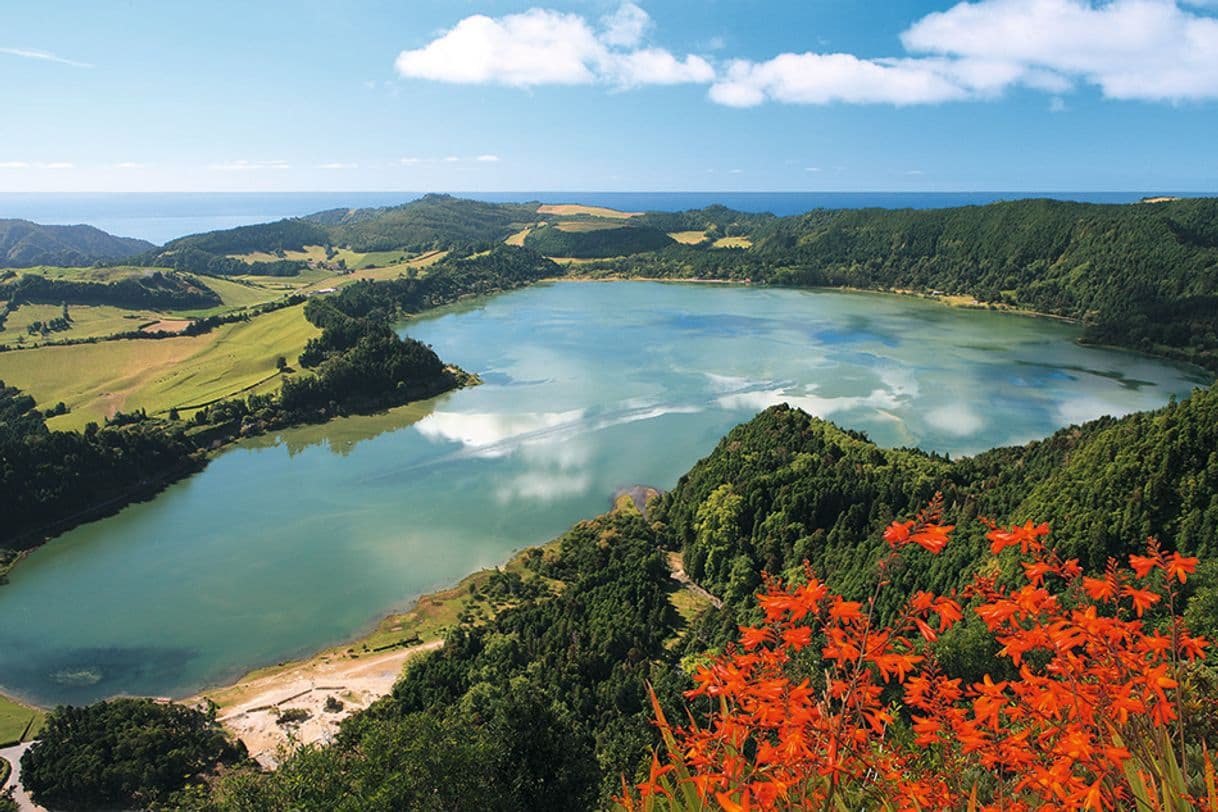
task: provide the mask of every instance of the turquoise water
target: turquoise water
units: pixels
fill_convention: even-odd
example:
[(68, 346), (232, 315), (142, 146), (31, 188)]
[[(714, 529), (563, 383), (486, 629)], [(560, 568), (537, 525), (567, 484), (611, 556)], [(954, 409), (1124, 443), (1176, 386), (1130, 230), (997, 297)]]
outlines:
[(574, 522), (605, 510), (615, 489), (637, 483), (669, 487), (729, 429), (769, 405), (785, 401), (868, 434), (883, 445), (914, 445), (958, 455), (1034, 439), (1075, 421), (1154, 407), (1207, 381), (1196, 370), (1118, 351), (1077, 346), (1077, 328), (1049, 320), (948, 308), (935, 303), (886, 295), (621, 282), (540, 285), (406, 324), (406, 332), (433, 345), (443, 358), (481, 375), (485, 384), (386, 415), (349, 419), (244, 444), (219, 456), (204, 472), (110, 518), (74, 530), (35, 551), (0, 592), (0, 687), (42, 703), (81, 702), (120, 693), (182, 696), (255, 667), (306, 654), (349, 637), (424, 592), (506, 559), (513, 550), (550, 539)]

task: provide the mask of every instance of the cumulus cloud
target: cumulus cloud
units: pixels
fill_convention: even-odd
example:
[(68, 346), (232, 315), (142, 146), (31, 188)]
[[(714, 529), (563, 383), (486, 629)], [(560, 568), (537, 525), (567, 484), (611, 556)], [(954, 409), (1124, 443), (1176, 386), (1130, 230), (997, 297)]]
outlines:
[(1097, 85), (1108, 98), (1166, 101), (1218, 98), (1218, 19), (1184, 9), (1170, 0), (1115, 0), (1109, 3), (1094, 3), (1081, 0), (988, 0), (977, 3), (961, 3), (948, 10), (923, 17), (902, 35), (903, 45), (912, 51), (946, 55), (954, 58), (1006, 62), (1023, 68)]
[(732, 60), (709, 91), (713, 101), (730, 106), (749, 107), (768, 101), (809, 104), (848, 103), (908, 105), (993, 98), (1018, 85), (1059, 95), (1081, 84), (1097, 86), (1108, 99), (1171, 101), (1218, 99), (1218, 18), (1190, 10), (1171, 0), (981, 0), (961, 3), (917, 20), (900, 37), (906, 56), (867, 59), (847, 53), (785, 53), (765, 61)]
[(665, 49), (640, 47), (652, 21), (642, 8), (627, 1), (614, 14), (602, 19), (599, 31), (580, 15), (538, 8), (497, 18), (477, 14), (462, 19), (451, 29), (421, 48), (400, 52), (394, 66), (403, 77), (467, 84), (499, 84), (517, 87), (603, 83), (624, 87), (652, 84), (709, 83), (714, 77), (714, 69), (705, 59), (692, 54), (680, 59)]
[(358, 168), (358, 164), (353, 162), (330, 162), (317, 165), (317, 168), (327, 170), (350, 170)]
[(637, 46), (653, 24), (649, 15), (639, 6), (632, 2), (624, 2), (615, 13), (602, 18), (602, 40), (608, 45), (628, 48)]
[(485, 163), (492, 162), (498, 162), (500, 159), (498, 155), (492, 154), (484, 154), (476, 157), (476, 161)]
[(0, 169), (24, 169), (30, 166), (28, 162), (20, 161), (4, 161), (0, 163)]
[(4, 54), (23, 58), (56, 63), (81, 68), (94, 68), (92, 64), (69, 59), (59, 56), (51, 52), (33, 49), (0, 47), (0, 54)]

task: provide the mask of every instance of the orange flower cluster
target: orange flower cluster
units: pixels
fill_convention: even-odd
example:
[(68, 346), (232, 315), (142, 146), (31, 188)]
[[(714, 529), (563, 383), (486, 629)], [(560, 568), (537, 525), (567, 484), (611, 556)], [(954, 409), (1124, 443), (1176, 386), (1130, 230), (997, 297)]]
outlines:
[[(654, 705), (671, 761), (665, 767), (655, 758), (649, 779), (619, 800), (628, 809), (691, 809), (716, 804), (724, 810), (882, 808), (896, 810), (967, 809), (1007, 810), (1175, 808), (1195, 802), (1182, 786), (1163, 786), (1185, 756), (1177, 709), (1181, 661), (1202, 659), (1208, 642), (1189, 633), (1175, 613), (1175, 584), (1185, 582), (1198, 560), (1163, 551), (1153, 538), (1125, 569), (1112, 560), (1101, 577), (1085, 577), (1076, 559), (1062, 560), (1044, 545), (1048, 525), (990, 526), (991, 553), (1019, 548), (1022, 585), (1004, 587), (995, 576), (978, 577), (959, 597), (914, 593), (894, 623), (882, 626), (873, 617), (877, 591), (868, 602), (848, 601), (833, 593), (805, 565), (806, 583), (788, 585), (770, 577), (759, 600), (765, 624), (741, 628), (739, 644), (696, 672), (689, 700), (712, 700), (708, 723), (673, 728)], [(1013, 678), (966, 684), (939, 671), (930, 645), (965, 614), (958, 600), (967, 600), (999, 645)], [(948, 543), (951, 526), (941, 525), (939, 499), (913, 521), (895, 522), (883, 533), (892, 551), (881, 567), (912, 543), (935, 555)], [(1171, 611), (1155, 626), (1144, 615), (1161, 604)], [(1218, 803), (1209, 757), (1210, 798), (1202, 809)]]

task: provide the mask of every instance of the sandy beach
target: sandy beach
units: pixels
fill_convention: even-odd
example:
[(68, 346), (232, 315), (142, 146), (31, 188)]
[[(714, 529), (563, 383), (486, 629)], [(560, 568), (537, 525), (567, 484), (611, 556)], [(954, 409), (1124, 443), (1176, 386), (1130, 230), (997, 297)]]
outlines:
[[(201, 693), (185, 702), (211, 700), (219, 705), (218, 718), (227, 729), (244, 743), (250, 755), (265, 767), (276, 767), (279, 748), (328, 741), (336, 732), (341, 721), (389, 693), (408, 660), (421, 653), (438, 649), (443, 641), (437, 640), (403, 648), (360, 656), (348, 654), (346, 649), (333, 649), (301, 662), (267, 672), (255, 672), (230, 686)], [(298, 722), (282, 723), (285, 713), (308, 717)]]

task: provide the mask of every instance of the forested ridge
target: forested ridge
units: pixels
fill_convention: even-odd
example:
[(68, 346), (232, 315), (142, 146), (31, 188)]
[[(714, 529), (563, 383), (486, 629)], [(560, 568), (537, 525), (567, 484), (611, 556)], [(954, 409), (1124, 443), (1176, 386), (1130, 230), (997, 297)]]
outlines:
[(82, 225), (43, 225), (20, 219), (0, 219), (0, 268), (29, 267), (40, 265), (78, 266), (104, 262), (120, 261), (151, 249), (153, 244), (143, 240), (113, 236), (92, 226)]

